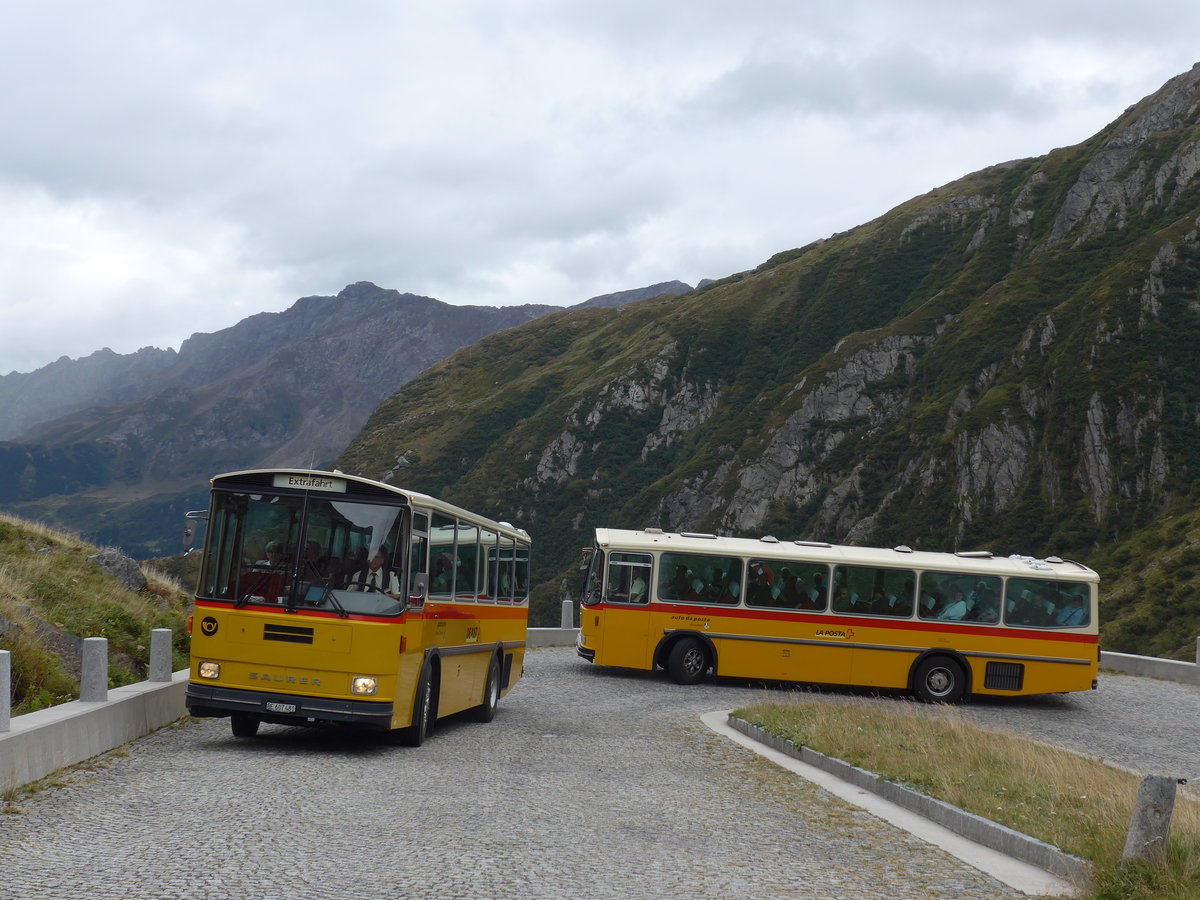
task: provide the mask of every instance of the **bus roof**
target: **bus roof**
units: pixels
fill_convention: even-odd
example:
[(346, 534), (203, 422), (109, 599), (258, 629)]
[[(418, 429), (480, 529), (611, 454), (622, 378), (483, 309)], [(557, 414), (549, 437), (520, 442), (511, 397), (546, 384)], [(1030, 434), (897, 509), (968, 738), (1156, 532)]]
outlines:
[(506, 522), (500, 522), (429, 495), (360, 476), (348, 474), (337, 470), (328, 471), (296, 468), (242, 470), (214, 475), (209, 482), (215, 486), (220, 482), (279, 475), (294, 476), (300, 479), (342, 481), (350, 482), (397, 495), (409, 504), (452, 515), (464, 517), (493, 530), (518, 538), (527, 543), (531, 543), (531, 538), (525, 530)]
[(596, 545), (605, 550), (652, 551), (741, 556), (767, 560), (797, 560), (817, 564), (875, 566), (1002, 576), (1051, 578), (1083, 582), (1098, 582), (1099, 578), (1095, 571), (1080, 563), (1051, 556), (1045, 559), (1024, 556), (996, 557), (987, 551), (967, 552), (916, 551), (904, 546), (889, 549), (835, 544), (815, 541), (784, 541), (769, 537), (754, 539), (685, 532), (672, 534), (659, 529), (631, 530), (596, 528)]

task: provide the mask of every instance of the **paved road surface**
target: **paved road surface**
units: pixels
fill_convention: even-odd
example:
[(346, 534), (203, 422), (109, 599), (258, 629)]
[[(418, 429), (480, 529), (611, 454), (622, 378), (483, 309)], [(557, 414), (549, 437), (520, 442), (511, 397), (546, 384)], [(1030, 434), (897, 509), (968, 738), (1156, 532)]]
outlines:
[[(51, 900), (271, 898), (611, 898), (1010, 898), (1019, 894), (929, 845), (848, 806), (706, 729), (698, 714), (759, 700), (765, 690), (739, 681), (680, 688), (660, 676), (595, 668), (562, 647), (530, 651), (525, 677), (505, 699), (491, 724), (448, 721), (422, 749), (394, 747), (337, 732), (265, 726), (257, 740), (234, 740), (225, 720), (204, 720), (162, 730), (18, 804), (21, 812), (0, 816), (0, 898)], [(1138, 770), (1191, 775), (1200, 741), (1200, 689), (1111, 675), (1094, 694), (972, 704), (964, 708), (985, 724), (1010, 726), (1034, 736), (1075, 746)], [(825, 692), (832, 703), (859, 697), (847, 692)]]

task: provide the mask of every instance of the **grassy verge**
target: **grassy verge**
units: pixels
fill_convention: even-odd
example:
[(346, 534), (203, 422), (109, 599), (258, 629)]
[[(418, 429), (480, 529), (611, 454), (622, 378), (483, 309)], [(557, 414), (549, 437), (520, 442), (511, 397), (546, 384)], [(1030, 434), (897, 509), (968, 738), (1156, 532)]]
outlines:
[(880, 710), (864, 704), (834, 705), (807, 702), (762, 704), (735, 711), (735, 715), (779, 736), (879, 774), (888, 779), (1047, 842), (1092, 862), (1096, 876), (1087, 896), (1102, 900), (1194, 900), (1200, 896), (1200, 803), (1181, 795), (1175, 805), (1168, 858), (1165, 866), (1121, 865), (1121, 857), (1140, 778), (1098, 762), (1012, 735), (984, 730), (964, 720), (955, 709), (938, 709), (939, 715), (929, 716), (927, 708), (898, 704), (897, 709)]
[(75, 638), (106, 637), (109, 643), (109, 688), (145, 679), (149, 662), (150, 631), (154, 628), (171, 628), (174, 638), (172, 669), (187, 666), (186, 618), (192, 599), (173, 579), (143, 566), (148, 583), (138, 592), (125, 590), (86, 558), (100, 549), (72, 536), (6, 515), (0, 515), (0, 649), (11, 652), (12, 680), (12, 715), (20, 715), (77, 698), (79, 689), (77, 663), (71, 655)]

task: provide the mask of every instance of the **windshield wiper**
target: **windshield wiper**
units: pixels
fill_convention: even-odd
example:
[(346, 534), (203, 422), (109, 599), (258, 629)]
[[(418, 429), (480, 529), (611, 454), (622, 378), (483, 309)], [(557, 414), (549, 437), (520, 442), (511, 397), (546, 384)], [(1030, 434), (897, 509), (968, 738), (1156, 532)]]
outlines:
[(330, 605), (337, 613), (340, 618), (348, 618), (349, 614), (337, 598), (327, 579), (325, 584), (317, 586), (323, 587), (323, 593), (317, 605), (323, 604), (327, 598)]
[(273, 573), (265, 572), (255, 572), (251, 574), (258, 575), (257, 580), (253, 581), (244, 593), (239, 596), (235, 602), (235, 608), (240, 608), (244, 607), (252, 596), (267, 584)]

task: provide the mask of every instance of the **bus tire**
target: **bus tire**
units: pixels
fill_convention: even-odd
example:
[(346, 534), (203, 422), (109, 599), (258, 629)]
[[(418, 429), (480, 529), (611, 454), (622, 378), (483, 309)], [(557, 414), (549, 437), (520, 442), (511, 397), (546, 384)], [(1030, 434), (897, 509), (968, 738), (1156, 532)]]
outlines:
[(490, 662), (484, 689), (484, 702), (471, 711), (471, 716), (474, 721), (485, 723), (492, 721), (495, 715), (499, 698), (499, 689), (500, 669), (497, 657), (493, 655)]
[(230, 716), (231, 731), (234, 737), (241, 738), (252, 738), (257, 735), (260, 724), (260, 720), (256, 718), (242, 714), (234, 714)]
[(704, 677), (710, 666), (708, 654), (704, 644), (696, 637), (682, 637), (672, 646), (668, 656), (667, 670), (672, 680), (681, 685), (693, 685), (699, 683)]
[(915, 692), (920, 699), (928, 703), (944, 703), (951, 704), (959, 702), (966, 694), (966, 674), (961, 664), (948, 656), (932, 656), (924, 659), (917, 665), (914, 675), (913, 687)]
[(436, 675), (432, 662), (427, 660), (424, 665), (414, 701), (411, 724), (402, 731), (402, 742), (409, 746), (417, 747), (422, 745), (435, 731), (437, 699), (437, 686)]

